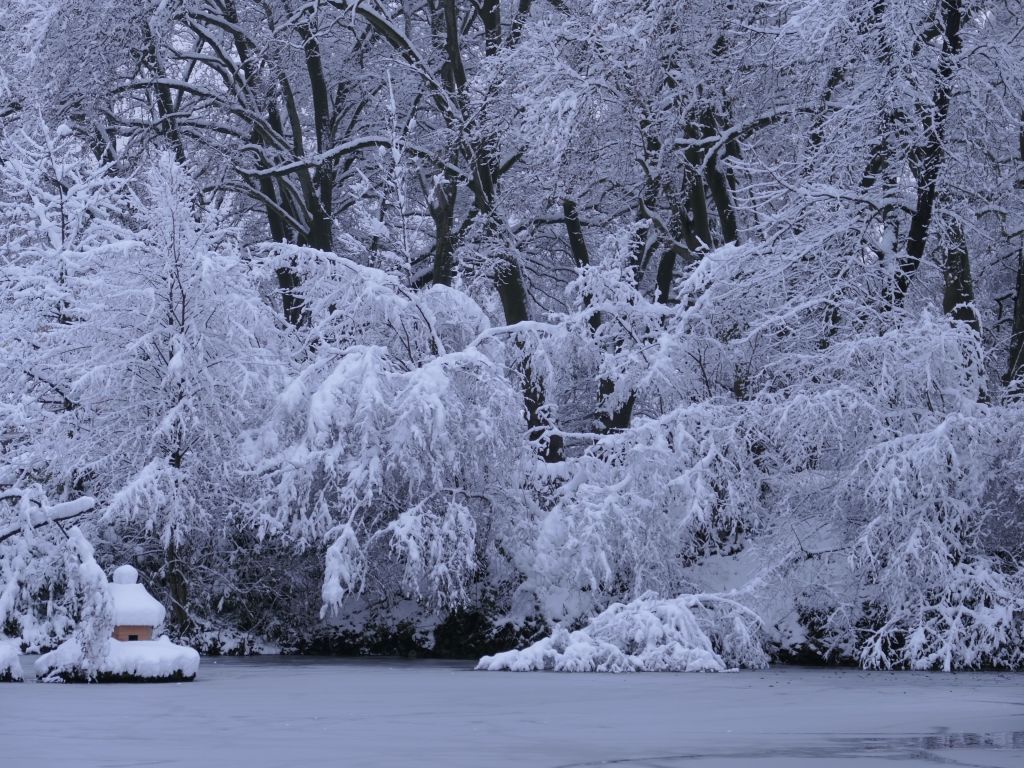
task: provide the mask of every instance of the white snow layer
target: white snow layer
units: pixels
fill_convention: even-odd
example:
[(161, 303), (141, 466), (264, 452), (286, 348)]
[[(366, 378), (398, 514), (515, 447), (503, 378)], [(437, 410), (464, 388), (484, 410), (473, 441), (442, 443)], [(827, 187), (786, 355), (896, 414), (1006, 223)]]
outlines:
[(119, 584), (134, 584), (138, 582), (138, 570), (131, 565), (125, 564), (115, 569), (111, 577), (111, 582)]
[[(174, 644), (165, 635), (154, 641), (130, 641), (124, 642), (113, 639), (108, 640), (106, 653), (95, 669), (98, 675), (124, 675), (147, 679), (168, 678), (179, 674), (186, 678), (194, 677), (198, 669), (200, 658), (198, 652), (191, 648)], [(82, 650), (77, 639), (73, 637), (59, 646), (53, 651), (38, 658), (34, 664), (36, 673), (41, 679), (59, 679), (62, 673), (74, 675), (82, 668)]]
[(5, 640), (0, 640), (0, 682), (7, 681), (21, 681), (23, 676), (19, 659), (20, 655), (20, 650), (16, 642)]
[[(143, 585), (136, 583), (125, 583), (116, 581), (109, 584), (110, 593), (113, 601), (115, 625), (142, 626), (156, 627), (162, 623), (166, 614), (166, 610), (162, 604), (149, 594)], [(115, 579), (119, 574), (115, 572)]]
[(597, 616), (585, 628), (571, 633), (558, 627), (551, 637), (543, 639), (526, 648), (483, 657), (477, 665), (479, 671), (518, 671), (549, 670), (569, 672), (700, 671), (724, 671), (726, 666), (723, 660), (712, 648), (711, 642), (696, 620), (687, 603), (688, 598), (662, 600), (647, 595), (628, 604), (615, 603)]

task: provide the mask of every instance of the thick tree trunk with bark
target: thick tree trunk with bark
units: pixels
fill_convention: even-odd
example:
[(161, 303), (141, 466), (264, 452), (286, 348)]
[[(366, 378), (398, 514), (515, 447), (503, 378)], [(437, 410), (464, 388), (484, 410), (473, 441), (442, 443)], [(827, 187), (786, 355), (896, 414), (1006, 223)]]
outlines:
[(951, 242), (946, 248), (943, 267), (944, 277), (944, 285), (943, 308), (945, 313), (955, 320), (969, 324), (976, 331), (980, 333), (980, 322), (975, 309), (975, 298), (966, 239), (961, 225), (957, 224), (952, 227)]

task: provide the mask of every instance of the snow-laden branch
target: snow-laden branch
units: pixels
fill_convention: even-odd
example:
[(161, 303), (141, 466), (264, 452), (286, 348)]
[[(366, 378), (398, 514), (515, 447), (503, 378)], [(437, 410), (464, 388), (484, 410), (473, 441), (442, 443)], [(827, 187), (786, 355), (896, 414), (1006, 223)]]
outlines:
[(39, 528), (51, 524), (59, 524), (82, 516), (94, 510), (98, 504), (94, 498), (86, 496), (70, 501), (50, 505), (35, 492), (9, 489), (0, 493), (0, 502), (6, 502), (19, 506), (27, 506), (23, 520), (0, 528), (0, 543), (20, 534), (27, 530)]

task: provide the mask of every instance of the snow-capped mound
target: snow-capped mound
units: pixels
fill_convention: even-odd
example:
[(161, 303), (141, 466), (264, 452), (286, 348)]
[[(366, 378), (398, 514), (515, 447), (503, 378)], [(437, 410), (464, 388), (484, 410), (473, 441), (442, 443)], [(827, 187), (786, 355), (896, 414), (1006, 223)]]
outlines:
[(120, 681), (175, 681), (192, 680), (197, 672), (200, 659), (198, 652), (191, 648), (174, 644), (165, 635), (154, 641), (136, 641), (124, 642), (112, 639), (107, 641), (106, 650), (102, 658), (91, 672), (84, 667), (84, 655), (79, 641), (73, 637), (51, 652), (40, 657), (35, 663), (35, 670), (38, 677), (45, 682)]
[(16, 642), (5, 640), (0, 640), (0, 682), (12, 682), (21, 681), (23, 678), (19, 657), (20, 657), (19, 648)]
[(119, 584), (133, 584), (137, 583), (139, 574), (137, 569), (130, 565), (126, 564), (115, 569), (111, 577), (111, 582)]
[(503, 670), (516, 671), (549, 670), (569, 672), (631, 672), (640, 671), (705, 672), (724, 671), (727, 665), (713, 649), (710, 639), (702, 629), (690, 608), (689, 598), (662, 600), (653, 595), (646, 595), (628, 604), (616, 603), (597, 616), (583, 629), (571, 633), (559, 627), (552, 635), (526, 648), (483, 657), (477, 666), (478, 670), (495, 671)]
[(123, 565), (115, 570), (109, 588), (113, 603), (115, 625), (140, 626), (156, 627), (162, 623), (167, 611), (162, 604), (149, 594), (143, 585), (138, 583), (138, 571), (130, 565)]
[(172, 643), (166, 635), (154, 641), (145, 641), (123, 642), (115, 640), (110, 640), (110, 653), (104, 664), (104, 671), (112, 674), (129, 676), (142, 679), (157, 679), (161, 678), (190, 679), (195, 678), (200, 661), (199, 653), (192, 648)]

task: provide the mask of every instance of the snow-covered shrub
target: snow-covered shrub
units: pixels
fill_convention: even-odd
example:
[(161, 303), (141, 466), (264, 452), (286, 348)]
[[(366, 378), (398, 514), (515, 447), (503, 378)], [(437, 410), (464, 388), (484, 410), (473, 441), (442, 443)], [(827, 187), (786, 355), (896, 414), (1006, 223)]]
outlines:
[[(652, 592), (626, 604), (614, 603), (578, 630), (571, 632), (557, 625), (552, 635), (525, 648), (482, 658), (476, 669), (492, 671), (505, 670), (515, 671), (548, 670), (569, 672), (702, 671), (724, 671), (727, 667), (738, 666), (758, 668), (766, 665), (767, 657), (752, 637), (757, 634), (757, 616), (730, 600), (708, 595), (686, 595), (671, 599), (662, 599)], [(724, 609), (725, 619), (712, 615)]]
[(44, 682), (79, 680), (88, 681), (95, 680), (109, 652), (109, 643), (114, 625), (114, 610), (106, 575), (95, 559), (94, 549), (76, 525), (68, 531), (67, 572), (67, 584), (75, 609), (76, 624), (71, 636), (53, 651), (39, 657), (35, 663), (37, 673)]
[(26, 486), (17, 483), (9, 486), (0, 485), (0, 633), (18, 637), (30, 653), (54, 646), (63, 640), (74, 626), (74, 617), (78, 609), (77, 596), (69, 577), (68, 542), (60, 527), (75, 521), (83, 524), (94, 512), (95, 502), (90, 496), (53, 504), (38, 484)]
[(956, 669), (991, 665), (1013, 667), (1022, 662), (1024, 597), (1020, 566), (986, 550), (983, 543), (988, 522), (997, 518), (990, 506), (991, 463), (978, 458), (996, 455), (1001, 420), (982, 405), (976, 414), (953, 412), (926, 431), (902, 434), (869, 449), (855, 475), (869, 509), (877, 511), (860, 531), (851, 553), (851, 567), (861, 583), (858, 594), (866, 604), (862, 620), (865, 638), (857, 650), (863, 666)]
[[(1018, 407), (990, 403), (981, 341), (973, 327), (933, 313), (848, 306), (835, 289), (864, 290), (824, 279), (827, 271), (790, 253), (727, 247), (707, 256), (681, 286), (692, 298), (673, 308), (651, 308), (644, 297), (591, 276), (580, 283), (591, 302), (564, 317), (548, 344), (579, 347), (601, 362), (590, 369), (595, 393), (601, 378), (637, 398), (629, 428), (599, 436), (566, 461), (550, 505), (539, 521), (532, 550), (525, 554), (515, 616), (538, 614), (551, 620), (579, 622), (617, 601), (632, 601), (649, 588), (668, 595), (754, 586), (722, 581), (724, 561), (744, 559), (748, 580), (766, 579), (757, 589), (744, 589), (744, 604), (788, 623), (748, 637), (759, 653), (810, 636), (821, 654), (873, 666), (953, 669), (989, 665), (1016, 667), (1021, 663), (1021, 567), (1008, 550), (993, 550), (992, 527), (1013, 536), (995, 479), (1010, 460), (1005, 433)], [(838, 324), (824, 336), (811, 318), (831, 306)], [(605, 323), (615, 319), (619, 333), (595, 333), (590, 313), (599, 310)], [(810, 623), (801, 629), (783, 616), (800, 613)], [(888, 329), (865, 335), (855, 324)]]
[(1003, 450), (1002, 432), (1010, 421), (1008, 412), (984, 401), (985, 377), (977, 335), (968, 327), (924, 314), (876, 338), (836, 343), (816, 360), (814, 372), (799, 371), (801, 395), (785, 404), (772, 441), (787, 444), (792, 475), (786, 501), (794, 521), (813, 519), (830, 532), (818, 548), (841, 553), (847, 559), (821, 571), (832, 580), (826, 597), (824, 578), (818, 586), (828, 618), (824, 632), (833, 652), (872, 667), (953, 668), (1018, 665), (1021, 630), (1020, 566), (994, 553), (986, 544), (986, 526), (1002, 517), (992, 483)]
[(552, 618), (574, 620), (592, 610), (602, 594), (621, 589), (628, 600), (652, 588), (665, 595), (688, 591), (684, 569), (705, 555), (742, 548), (745, 533), (758, 525), (757, 472), (749, 460), (751, 437), (743, 422), (743, 409), (700, 405), (675, 411), (660, 419), (640, 420), (633, 429), (604, 437), (571, 464), (571, 475), (558, 491), (557, 502), (540, 524), (535, 556), (526, 589), (536, 589), (543, 612)]

